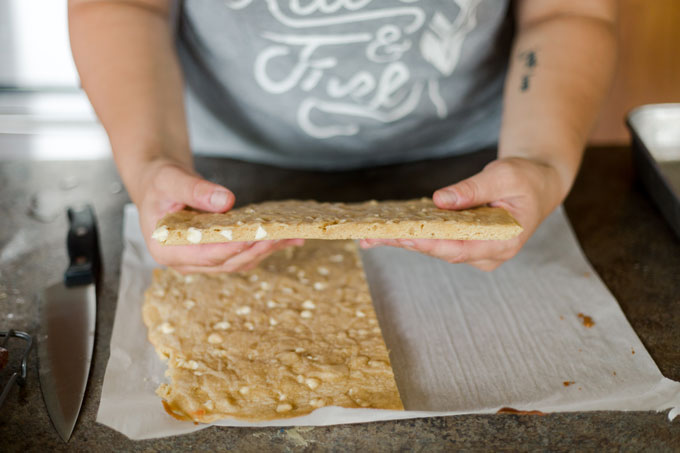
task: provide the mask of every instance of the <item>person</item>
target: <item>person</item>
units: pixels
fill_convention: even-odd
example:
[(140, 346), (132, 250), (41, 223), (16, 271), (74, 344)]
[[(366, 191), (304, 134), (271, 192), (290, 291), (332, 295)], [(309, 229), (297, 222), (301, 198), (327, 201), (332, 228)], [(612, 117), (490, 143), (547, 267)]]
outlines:
[(82, 84), (108, 134), (121, 177), (140, 213), (141, 228), (155, 260), (184, 272), (227, 272), (248, 269), (277, 248), (301, 244), (300, 240), (162, 247), (150, 238), (156, 222), (164, 213), (186, 207), (224, 213), (234, 205), (235, 195), (226, 188), (203, 179), (194, 171), (191, 150), (289, 167), (341, 169), (433, 158), (497, 145), (497, 158), (474, 176), (436, 191), (432, 197), (438, 208), (455, 210), (486, 204), (505, 208), (525, 227), (522, 235), (509, 241), (363, 240), (361, 246), (391, 245), (409, 249), (490, 271), (516, 254), (538, 226), (567, 196), (579, 167), (585, 143), (611, 79), (615, 62), (616, 0), (334, 0), (164, 0), (69, 0), (70, 42)]

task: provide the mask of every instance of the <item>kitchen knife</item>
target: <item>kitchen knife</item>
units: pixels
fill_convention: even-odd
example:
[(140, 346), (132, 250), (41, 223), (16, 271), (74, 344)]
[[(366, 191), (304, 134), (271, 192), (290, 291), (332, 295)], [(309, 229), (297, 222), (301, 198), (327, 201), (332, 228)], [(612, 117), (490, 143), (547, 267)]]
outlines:
[(100, 263), (96, 222), (93, 208), (89, 204), (80, 207), (68, 209), (69, 228), (67, 246), (70, 263), (61, 282), (51, 285), (38, 294), (40, 310), (41, 335), (38, 342), (39, 376), (44, 400), (53, 425), (64, 441), (69, 440), (79, 413), (89, 374), (94, 341), (96, 318), (96, 282)]

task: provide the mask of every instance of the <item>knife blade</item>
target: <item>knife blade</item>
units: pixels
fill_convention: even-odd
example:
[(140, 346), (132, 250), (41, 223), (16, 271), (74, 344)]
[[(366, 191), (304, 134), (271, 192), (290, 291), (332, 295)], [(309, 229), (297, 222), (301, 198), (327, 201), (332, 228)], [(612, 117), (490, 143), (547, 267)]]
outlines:
[(96, 321), (96, 282), (100, 264), (97, 229), (94, 211), (90, 204), (68, 209), (69, 229), (67, 239), (67, 246), (70, 264), (64, 274), (63, 280), (46, 288), (38, 294), (42, 335), (38, 342), (39, 378), (44, 400), (52, 423), (62, 439), (68, 441), (74, 429), (80, 410), (89, 374), (93, 349)]

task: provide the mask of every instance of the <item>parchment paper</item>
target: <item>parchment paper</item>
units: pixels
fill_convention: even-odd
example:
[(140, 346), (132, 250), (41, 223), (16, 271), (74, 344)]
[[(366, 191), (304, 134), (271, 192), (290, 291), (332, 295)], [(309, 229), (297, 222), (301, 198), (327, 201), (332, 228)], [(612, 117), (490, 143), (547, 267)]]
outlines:
[[(406, 412), (326, 407), (300, 418), (254, 423), (226, 420), (215, 424), (225, 426), (270, 426), (323, 425), (473, 413), (496, 413), (501, 407), (548, 412), (604, 410), (670, 410), (671, 421), (680, 407), (680, 383), (664, 378), (625, 318), (619, 306), (587, 262), (561, 208), (550, 216), (516, 257), (490, 274), (462, 265), (453, 265), (409, 251), (385, 247), (362, 252), (365, 269)], [(125, 209), (123, 258), (118, 303), (97, 421), (137, 440), (192, 432), (208, 426), (174, 420), (164, 410), (155, 390), (164, 379), (165, 367), (146, 338), (146, 329), (141, 318), (143, 292), (150, 282), (152, 268), (156, 266), (145, 247), (138, 225), (138, 213), (132, 204)], [(580, 312), (593, 318), (595, 325), (587, 329), (578, 317)]]

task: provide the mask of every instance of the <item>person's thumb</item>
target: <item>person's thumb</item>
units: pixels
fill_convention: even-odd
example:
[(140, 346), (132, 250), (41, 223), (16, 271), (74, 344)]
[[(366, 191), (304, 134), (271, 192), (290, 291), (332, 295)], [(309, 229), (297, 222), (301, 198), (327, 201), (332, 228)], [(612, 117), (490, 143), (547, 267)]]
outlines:
[(196, 209), (213, 212), (224, 212), (228, 210), (234, 205), (235, 198), (234, 194), (230, 191), (222, 186), (205, 180), (181, 168), (175, 166), (166, 168), (162, 174), (160, 183), (168, 195), (174, 199), (174, 201), (184, 204)]
[(435, 191), (433, 195), (433, 200), (436, 206), (441, 209), (465, 209), (490, 203), (498, 200), (503, 197), (502, 182), (498, 175), (494, 170), (495, 166), (487, 166), (483, 171), (473, 176), (454, 184)]

